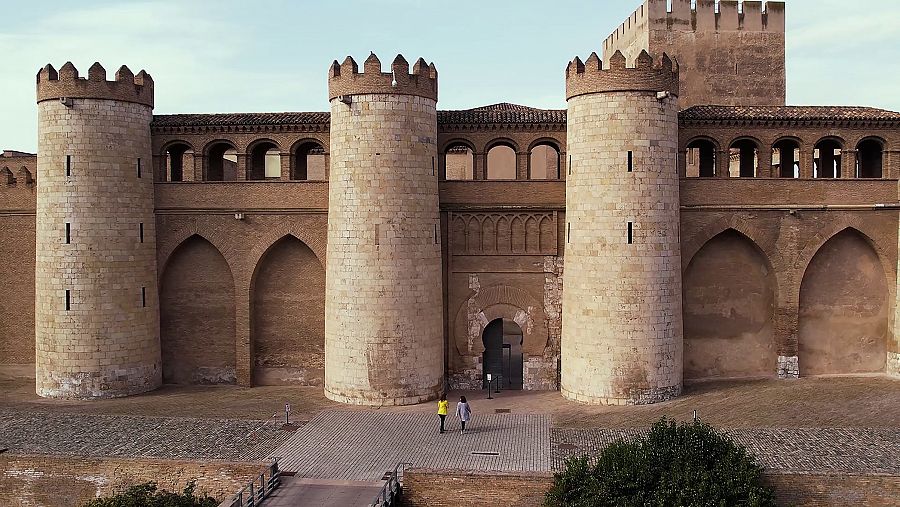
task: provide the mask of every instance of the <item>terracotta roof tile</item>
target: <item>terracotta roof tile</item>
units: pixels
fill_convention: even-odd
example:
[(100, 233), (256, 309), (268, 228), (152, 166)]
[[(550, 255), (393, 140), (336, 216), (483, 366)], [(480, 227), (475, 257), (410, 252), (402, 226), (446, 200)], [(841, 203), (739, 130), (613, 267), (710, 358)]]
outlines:
[[(700, 105), (681, 111), (679, 117), (682, 122), (689, 121), (900, 121), (900, 113), (871, 107), (833, 106), (729, 106)], [(324, 125), (330, 121), (330, 112), (283, 112), (275, 113), (179, 114), (154, 116), (153, 127), (273, 126), (286, 125)], [(537, 124), (541, 123), (566, 124), (566, 109), (541, 109), (509, 103), (499, 103), (465, 110), (448, 110), (438, 111), (438, 124)]]
[(893, 121), (900, 120), (900, 113), (869, 107), (835, 106), (726, 106), (702, 105), (692, 107), (682, 111), (680, 115), (680, 121), (812, 121)]
[(438, 124), (494, 124), (511, 123), (526, 124), (549, 123), (566, 124), (566, 110), (540, 109), (509, 103), (500, 103), (466, 110), (438, 111)]
[(177, 127), (218, 126), (253, 125), (303, 125), (328, 123), (330, 119), (330, 113), (324, 112), (282, 112), (280, 113), (235, 113), (213, 114), (189, 114), (155, 115), (153, 121), (153, 127)]

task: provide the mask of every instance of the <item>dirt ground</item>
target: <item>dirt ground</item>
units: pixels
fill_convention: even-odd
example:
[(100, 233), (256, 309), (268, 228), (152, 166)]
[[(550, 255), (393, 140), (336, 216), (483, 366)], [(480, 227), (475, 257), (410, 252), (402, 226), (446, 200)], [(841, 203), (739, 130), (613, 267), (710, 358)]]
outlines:
[[(702, 419), (716, 426), (734, 428), (769, 427), (900, 427), (900, 380), (883, 377), (834, 377), (791, 380), (716, 381), (688, 385), (680, 399), (650, 406), (628, 407), (586, 406), (564, 400), (558, 392), (527, 392), (503, 391), (488, 401), (486, 391), (454, 392), (449, 397), (453, 402), (461, 395), (467, 395), (475, 412), (551, 413), (556, 427), (588, 428), (593, 427), (620, 428), (648, 426), (663, 415), (686, 421), (696, 409)], [(182, 417), (251, 419), (284, 418), (284, 403), (292, 405), (292, 421), (303, 422), (325, 409), (349, 410), (433, 411), (432, 403), (409, 407), (366, 408), (348, 406), (326, 400), (320, 388), (282, 387), (186, 386), (166, 386), (151, 393), (122, 399), (89, 401), (47, 400), (35, 396), (32, 379), (0, 379), (0, 408), (27, 411)]]

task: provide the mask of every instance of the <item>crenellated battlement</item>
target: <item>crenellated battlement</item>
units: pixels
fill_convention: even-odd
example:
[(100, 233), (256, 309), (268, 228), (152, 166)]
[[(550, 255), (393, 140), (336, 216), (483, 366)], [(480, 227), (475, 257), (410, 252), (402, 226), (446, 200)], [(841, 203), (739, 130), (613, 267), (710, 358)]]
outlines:
[(67, 98), (82, 98), (105, 99), (136, 103), (154, 107), (154, 82), (150, 75), (143, 70), (136, 75), (125, 65), (120, 67), (112, 81), (107, 80), (106, 70), (99, 63), (95, 63), (89, 68), (87, 78), (80, 77), (78, 69), (70, 62), (68, 62), (57, 71), (50, 63), (37, 73), (37, 102)]
[(785, 29), (785, 3), (781, 1), (770, 1), (766, 2), (745, 0), (741, 2), (734, 0), (696, 0), (696, 5), (692, 6), (691, 0), (671, 0), (671, 10), (667, 7), (667, 0), (645, 0), (604, 42), (604, 52), (619, 46), (621, 40), (629, 40), (637, 36), (640, 31), (647, 28), (655, 30), (710, 32), (735, 31), (784, 33)]
[(403, 56), (398, 54), (391, 65), (391, 72), (382, 72), (381, 62), (375, 54), (371, 53), (364, 63), (364, 72), (360, 74), (358, 65), (354, 59), (348, 56), (341, 65), (335, 59), (329, 70), (329, 100), (346, 95), (375, 94), (392, 94), (420, 96), (437, 100), (438, 92), (438, 74), (434, 63), (429, 64), (420, 57), (413, 66), (411, 74), (409, 64)]
[(624, 55), (617, 50), (610, 59), (609, 65), (605, 69), (598, 55), (593, 52), (584, 63), (577, 57), (569, 63), (566, 69), (566, 94), (567, 100), (580, 95), (620, 91), (639, 91), (668, 92), (675, 96), (679, 95), (679, 73), (678, 64), (665, 53), (655, 61), (646, 51), (642, 51), (629, 66)]

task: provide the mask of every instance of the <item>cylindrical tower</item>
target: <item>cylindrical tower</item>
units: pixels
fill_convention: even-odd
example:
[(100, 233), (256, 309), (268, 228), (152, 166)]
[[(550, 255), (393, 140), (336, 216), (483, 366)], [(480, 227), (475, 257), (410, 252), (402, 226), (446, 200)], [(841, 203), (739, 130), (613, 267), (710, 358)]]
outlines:
[(562, 312), (561, 391), (566, 398), (592, 404), (647, 404), (678, 396), (682, 386), (682, 351), (683, 347), (679, 221), (679, 178), (677, 168), (678, 70), (666, 54), (657, 63), (644, 51), (628, 69), (623, 55), (617, 51), (606, 70), (595, 53), (584, 63), (577, 57), (566, 69), (568, 110), (567, 151), (571, 159), (566, 184), (566, 238)]
[(366, 405), (407, 405), (434, 399), (443, 389), (442, 271), (437, 176), (437, 71), (420, 58), (410, 74), (408, 62), (398, 54), (389, 73), (382, 73), (379, 60), (373, 53), (364, 64), (364, 73), (359, 73), (356, 62), (349, 56), (341, 66), (335, 60), (328, 75), (331, 116), (328, 240), (326, 275), (325, 340), (326, 355), (325, 394), (330, 399), (346, 403)]
[(97, 62), (90, 68), (87, 79), (79, 77), (77, 69), (69, 62), (58, 72), (49, 64), (37, 74), (37, 92), (39, 128), (36, 256), (36, 391), (40, 396), (60, 398), (105, 398), (131, 395), (157, 388), (161, 381), (154, 211), (150, 126), (153, 104), (153, 81), (143, 70), (136, 76), (124, 65), (110, 82), (106, 80), (106, 71)]

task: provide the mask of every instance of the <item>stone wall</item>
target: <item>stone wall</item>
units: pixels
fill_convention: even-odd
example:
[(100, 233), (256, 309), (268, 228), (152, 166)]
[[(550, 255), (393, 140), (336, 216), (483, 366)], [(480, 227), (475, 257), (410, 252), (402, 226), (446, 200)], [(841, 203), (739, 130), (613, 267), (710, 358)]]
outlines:
[[(682, 383), (682, 332), (680, 239), (678, 218), (679, 186), (676, 168), (677, 97), (659, 100), (655, 92), (624, 92), (590, 93), (569, 98), (567, 143), (571, 172), (567, 179), (566, 214), (566, 261), (562, 309), (563, 322), (561, 391), (567, 398), (587, 403), (620, 404), (650, 403), (664, 400), (680, 394)], [(598, 72), (592, 66), (586, 72), (570, 75), (568, 82), (589, 79), (593, 73), (602, 77), (622, 75), (657, 77), (662, 81), (672, 76), (671, 70), (627, 69)]]
[(631, 60), (643, 49), (653, 54), (667, 53), (677, 59), (680, 67), (681, 94), (679, 98), (682, 109), (700, 104), (739, 105), (784, 105), (786, 100), (785, 37), (785, 2), (743, 2), (743, 12), (739, 14), (737, 1), (721, 2), (717, 10), (715, 0), (698, 0), (695, 7), (691, 8), (691, 0), (670, 0), (672, 11), (667, 10), (667, 0), (647, 0), (604, 41), (604, 61), (608, 61), (617, 49)]
[(161, 383), (155, 225), (149, 125), (152, 118), (152, 107), (143, 104), (102, 99), (76, 98), (68, 105), (56, 99), (39, 103), (36, 289), (36, 362), (38, 395), (49, 397), (108, 397), (135, 394), (156, 388)]
[[(327, 280), (325, 295), (325, 350), (327, 367), (325, 373), (326, 396), (334, 400), (353, 404), (400, 405), (416, 403), (436, 398), (444, 386), (441, 249), (437, 164), (437, 122), (434, 98), (381, 93), (353, 95), (351, 105), (332, 99)], [(367, 65), (367, 74), (375, 71)]]
[[(469, 472), (446, 470), (409, 469), (405, 472), (403, 503), (404, 507), (454, 507), (460, 505), (479, 507), (493, 507), (497, 505), (506, 505), (512, 507), (541, 507), (545, 492), (552, 486), (553, 476), (549, 473)], [(764, 477), (774, 489), (778, 505), (797, 507), (843, 507), (849, 505), (864, 507), (883, 507), (894, 506), (900, 493), (900, 477), (884, 475), (858, 475), (785, 473), (765, 472)]]
[(264, 470), (267, 464), (250, 462), (240, 463), (210, 461), (202, 462), (150, 459), (100, 458), (36, 455), (14, 455), (2, 454), (0, 460), (0, 504), (9, 507), (79, 507), (91, 499), (117, 493), (133, 485), (154, 481), (163, 490), (181, 492), (189, 482), (196, 481), (198, 494), (207, 494), (221, 501), (227, 499)]

